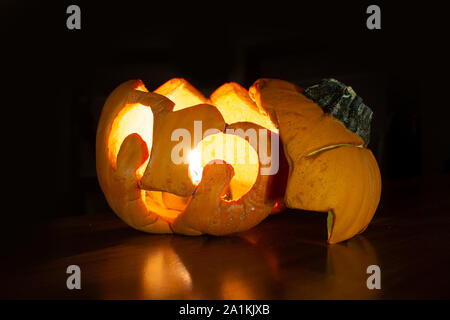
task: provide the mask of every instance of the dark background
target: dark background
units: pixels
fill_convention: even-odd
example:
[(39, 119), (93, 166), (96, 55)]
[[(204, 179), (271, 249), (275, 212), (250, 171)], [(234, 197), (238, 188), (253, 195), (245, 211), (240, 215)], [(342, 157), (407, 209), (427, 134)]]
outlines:
[[(184, 77), (207, 96), (224, 82), (235, 81), (247, 88), (260, 77), (281, 78), (305, 87), (327, 77), (334, 77), (352, 87), (374, 111), (370, 146), (379, 163), (384, 183), (400, 179), (416, 179), (450, 172), (450, 147), (447, 121), (450, 115), (447, 94), (447, 49), (443, 46), (449, 36), (444, 24), (443, 8), (428, 2), (426, 7), (408, 3), (385, 4), (378, 2), (333, 2), (298, 1), (294, 3), (275, 1), (263, 3), (226, 2), (193, 4), (123, 2), (119, 5), (108, 3), (59, 2), (43, 4), (7, 1), (2, 4), (1, 21), (3, 76), (2, 152), (4, 184), (8, 191), (4, 196), (4, 236), (16, 232), (15, 226), (27, 230), (44, 220), (109, 210), (97, 182), (95, 167), (95, 139), (97, 120), (106, 97), (115, 87), (126, 80), (140, 78), (151, 91), (173, 77)], [(380, 4), (382, 15), (382, 30), (366, 29), (366, 9), (369, 4)], [(77, 3), (81, 8), (81, 30), (67, 30), (66, 25), (66, 7)], [(383, 192), (381, 206), (386, 196)]]

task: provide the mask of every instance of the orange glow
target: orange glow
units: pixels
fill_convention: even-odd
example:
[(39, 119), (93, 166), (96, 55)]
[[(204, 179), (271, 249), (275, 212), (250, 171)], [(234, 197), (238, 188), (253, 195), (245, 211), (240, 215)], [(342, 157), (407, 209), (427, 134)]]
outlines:
[(236, 274), (229, 274), (224, 276), (221, 283), (221, 294), (222, 294), (221, 298), (225, 300), (252, 300), (256, 298), (256, 294), (250, 286), (243, 277)]
[[(146, 143), (149, 150), (151, 150), (153, 133), (153, 114), (150, 108), (141, 104), (128, 104), (117, 115), (112, 124), (108, 142), (108, 156), (113, 167), (116, 168), (117, 155), (124, 140), (127, 136), (133, 133), (138, 133)], [(139, 168), (137, 171), (137, 176), (142, 177), (148, 162), (148, 158)]]
[[(195, 186), (201, 182), (203, 167), (213, 160), (222, 160), (233, 166), (235, 174), (230, 183), (230, 192), (228, 200), (237, 200), (247, 193), (253, 186), (258, 176), (259, 166), (257, 153), (248, 142), (238, 136), (222, 133), (209, 136), (200, 142), (192, 152), (189, 158), (189, 175)], [(255, 104), (248, 96), (247, 90), (235, 84), (227, 84), (216, 90), (209, 100), (184, 79), (171, 79), (153, 92), (166, 96), (175, 103), (173, 111), (184, 109), (198, 104), (211, 103), (218, 108), (227, 123), (246, 121), (256, 123), (273, 131), (279, 132), (268, 116), (258, 110)], [(150, 156), (153, 139), (153, 126), (154, 118), (150, 107), (140, 104), (127, 104), (115, 117), (109, 134), (107, 146), (108, 159), (113, 169), (117, 167), (117, 155), (124, 140), (129, 134), (137, 133), (146, 142)], [(180, 197), (166, 192), (141, 190), (142, 198), (148, 210), (157, 214), (167, 221), (173, 221), (179, 214), (183, 212), (192, 197)], [(136, 170), (136, 177), (140, 180), (143, 175), (150, 157)], [(149, 92), (141, 81), (134, 89), (138, 91)]]
[(162, 200), (167, 209), (176, 210), (180, 212), (184, 211), (189, 202), (190, 198), (192, 197), (183, 197), (179, 196), (166, 192), (162, 192)]
[[(141, 195), (148, 210), (154, 212), (160, 216), (167, 221), (173, 221), (185, 208), (190, 197), (185, 198), (176, 196), (169, 193), (157, 191), (152, 191), (142, 190)], [(184, 205), (181, 204), (184, 202)]]
[(193, 149), (195, 150), (192, 150), (189, 156), (189, 173), (192, 181), (194, 185), (198, 185), (201, 180), (202, 176), (203, 168), (202, 166), (201, 153), (198, 149)]
[(156, 250), (150, 253), (146, 261), (142, 273), (141, 282), (142, 294), (148, 299), (172, 299), (192, 290), (192, 280), (190, 275), (178, 256), (170, 246), (166, 245), (158, 246)]
[(255, 103), (249, 96), (248, 91), (237, 83), (227, 83), (218, 88), (211, 96), (211, 101), (219, 110), (224, 118), (225, 122), (229, 124), (237, 122), (250, 122), (255, 123), (274, 132), (278, 133), (278, 129), (264, 110), (260, 110)]
[(190, 158), (189, 167), (191, 178), (195, 184), (200, 182), (202, 174), (202, 168), (206, 166), (211, 160), (222, 160), (233, 166), (235, 174), (230, 183), (231, 200), (236, 200), (240, 198), (248, 192), (254, 184), (258, 175), (259, 165), (257, 153), (246, 140), (238, 136), (229, 134), (219, 133), (208, 136), (201, 141), (191, 153)]
[(189, 83), (183, 79), (175, 78), (168, 81), (153, 92), (163, 95), (173, 101), (175, 104), (173, 111), (175, 111), (190, 107), (199, 104), (209, 103), (207, 99), (197, 90)]
[(134, 88), (136, 91), (147, 92), (148, 92), (148, 90), (145, 86), (141, 80), (137, 80), (139, 81), (139, 85)]
[[(146, 143), (150, 154), (153, 138), (153, 113), (149, 107), (139, 104), (128, 104), (117, 115), (112, 124), (111, 130), (108, 141), (108, 153), (110, 162), (113, 168), (116, 168), (117, 155), (124, 140), (129, 134), (138, 133)], [(154, 212), (170, 221), (176, 218), (185, 208), (189, 198), (184, 198), (173, 195), (168, 196), (163, 192), (141, 190), (141, 196), (148, 210)], [(136, 170), (136, 176), (140, 179), (144, 173), (150, 157)]]

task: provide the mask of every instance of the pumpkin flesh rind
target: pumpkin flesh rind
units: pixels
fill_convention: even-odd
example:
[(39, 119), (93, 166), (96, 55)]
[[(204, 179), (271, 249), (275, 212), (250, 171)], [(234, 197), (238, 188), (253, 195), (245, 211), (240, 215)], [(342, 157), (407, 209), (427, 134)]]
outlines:
[[(189, 177), (188, 166), (166, 168), (172, 145), (167, 145), (174, 128), (185, 128), (194, 136), (192, 124), (195, 120), (202, 120), (203, 130), (213, 128), (221, 132), (226, 128), (261, 128), (253, 123), (239, 123), (226, 126), (224, 119), (217, 108), (211, 105), (185, 106), (174, 112), (174, 103), (163, 95), (147, 92), (141, 81), (128, 81), (114, 90), (108, 98), (102, 111), (97, 133), (96, 152), (99, 183), (112, 209), (129, 225), (139, 230), (154, 233), (178, 233), (194, 235), (205, 233), (219, 235), (242, 231), (250, 228), (262, 221), (272, 210), (277, 199), (268, 196), (269, 188), (275, 177), (258, 174), (257, 180), (248, 193), (234, 201), (226, 201), (222, 197), (233, 176), (233, 168), (228, 164), (210, 164), (205, 167), (202, 180), (196, 188)], [(364, 230), (375, 213), (381, 193), (381, 179), (377, 163), (370, 150), (363, 148), (364, 141), (302, 94), (302, 89), (285, 81), (260, 79), (251, 87), (249, 93), (241, 87), (229, 84), (216, 92), (212, 99), (228, 108), (232, 105), (222, 99), (227, 90), (234, 90), (236, 101), (243, 101), (242, 113), (246, 116), (255, 112), (264, 117), (269, 116), (278, 127), (289, 167), (289, 175), (285, 197), (287, 207), (316, 211), (330, 212), (329, 244), (345, 240)], [(125, 137), (118, 150), (112, 151), (108, 144), (114, 120), (123, 108), (135, 104), (147, 106), (152, 110), (154, 120), (152, 150), (149, 157), (149, 147), (139, 134), (131, 134)], [(205, 98), (186, 82), (176, 81), (158, 88), (161, 93), (166, 91), (175, 96), (185, 94), (178, 86), (182, 86), (194, 95), (192, 101), (205, 102)], [(143, 176), (140, 170), (149, 161)], [(254, 100), (254, 106), (248, 98)]]
[[(173, 111), (174, 103), (162, 95), (148, 92), (140, 81), (128, 81), (115, 89), (110, 95), (104, 105), (97, 130), (96, 153), (97, 171), (100, 185), (110, 206), (120, 218), (135, 229), (152, 233), (172, 233), (175, 228), (177, 233), (196, 235), (204, 233), (217, 234), (226, 234), (248, 229), (257, 224), (270, 213), (275, 203), (275, 198), (266, 197), (271, 176), (259, 176), (250, 191), (237, 201), (223, 201), (221, 185), (226, 189), (233, 175), (233, 168), (227, 164), (212, 164), (205, 168), (205, 180), (193, 196), (182, 199), (176, 195), (191, 195), (195, 189), (190, 180), (187, 189), (184, 183), (172, 184), (166, 182), (171, 176), (168, 172), (179, 181), (189, 179), (186, 165), (181, 171), (171, 170), (163, 171), (152, 160), (152, 154), (159, 155), (153, 159), (161, 159), (166, 167), (170, 160), (171, 145), (167, 144), (171, 131), (176, 128), (185, 128), (194, 136), (192, 124), (197, 120), (202, 120), (203, 130), (213, 128), (223, 133), (226, 124), (217, 108), (210, 105), (200, 105)], [(149, 147), (138, 133), (131, 133), (121, 141), (110, 141), (113, 134), (112, 130), (118, 130), (114, 124), (121, 111), (135, 104), (146, 106), (151, 109), (154, 118), (152, 149), (150, 154)], [(251, 123), (239, 123), (226, 126), (231, 129), (263, 128)], [(120, 145), (119, 151), (111, 151), (111, 142)], [(148, 160), (147, 169), (143, 175), (138, 171)], [(198, 211), (204, 212), (201, 216), (195, 216)], [(173, 211), (165, 202), (171, 202)], [(230, 223), (231, 215), (236, 223)], [(225, 213), (231, 213), (225, 219)], [(163, 183), (156, 187), (155, 183)], [(144, 186), (152, 191), (144, 190)], [(167, 214), (169, 210), (175, 214)], [(171, 192), (166, 195), (163, 191)]]
[[(192, 195), (195, 189), (195, 186), (189, 176), (189, 164), (186, 159), (179, 163), (174, 162), (172, 158), (172, 152), (179, 141), (173, 141), (172, 136), (175, 130), (184, 130), (189, 133), (191, 139), (190, 150), (194, 149), (196, 145), (195, 139), (195, 121), (201, 123), (203, 133), (205, 134), (212, 129), (216, 132), (222, 132), (225, 127), (225, 123), (219, 111), (213, 106), (205, 104), (201, 104), (173, 112), (172, 111), (156, 114), (154, 118), (153, 144), (150, 159), (140, 184), (141, 188), (147, 190), (153, 190), (167, 192), (184, 197)], [(187, 154), (182, 157), (189, 158)]]
[(177, 111), (186, 108), (194, 106), (200, 104), (208, 104), (209, 100), (202, 95), (197, 89), (184, 79), (180, 78), (173, 78), (166, 82), (155, 90), (154, 93), (162, 95), (166, 97), (175, 103), (173, 111)]
[(278, 125), (285, 153), (289, 163), (289, 177), (285, 197), (286, 206), (291, 208), (332, 213), (328, 240), (330, 244), (348, 239), (364, 230), (372, 218), (376, 210), (381, 194), (381, 179), (377, 163), (370, 150), (363, 148), (364, 143), (363, 139), (346, 128), (344, 124), (327, 114), (316, 104), (302, 94), (302, 88), (281, 80), (269, 79), (259, 79), (249, 90), (251, 96), (260, 107), (266, 110), (271, 117)]
[[(223, 196), (234, 174), (233, 167), (226, 163), (212, 163), (205, 166), (203, 173), (202, 179), (185, 211), (177, 217), (172, 226), (174, 232), (191, 235), (197, 235), (203, 233), (218, 235), (223, 235), (247, 230), (258, 224), (270, 214), (277, 200), (276, 195), (271, 195), (271, 182), (277, 177), (274, 175), (265, 175), (261, 174), (261, 169), (270, 165), (261, 163), (260, 158), (258, 158), (259, 164), (258, 175), (256, 181), (252, 187), (247, 193), (237, 200), (229, 201), (223, 200)], [(270, 135), (274, 133), (267, 129), (253, 123), (242, 122), (233, 124), (227, 126), (227, 129), (244, 129), (266, 130), (269, 132), (268, 137), (267, 150), (271, 150), (271, 142)], [(256, 146), (251, 146), (259, 153), (260, 144), (258, 139)]]
[(330, 212), (333, 216), (329, 237), (329, 243), (335, 243), (348, 239), (361, 232), (369, 223), (375, 212), (381, 192), (379, 172), (376, 161), (370, 150), (351, 146), (344, 146), (321, 152), (315, 155), (303, 158), (295, 167), (290, 177), (293, 182), (287, 188), (285, 200), (288, 207), (321, 212)]
[(116, 214), (129, 225), (139, 230), (155, 233), (172, 233), (169, 224), (156, 213), (148, 208), (145, 202), (145, 192), (138, 187), (139, 179), (136, 174), (138, 167), (144, 163), (148, 157), (148, 149), (146, 144), (138, 134), (133, 134), (125, 138), (118, 151), (117, 155), (111, 153), (109, 140), (115, 119), (127, 105), (140, 104), (151, 107), (154, 113), (173, 108), (173, 103), (163, 96), (147, 92), (141, 81), (137, 80), (131, 80), (120, 85), (110, 94), (102, 110), (97, 130), (96, 143), (96, 164), (98, 180), (108, 203)]
[(250, 97), (247, 90), (238, 84), (233, 82), (231, 83), (227, 83), (221, 86), (212, 93), (210, 99), (212, 104), (216, 106), (224, 117), (225, 122), (229, 124), (239, 122), (249, 122), (257, 124), (274, 132), (278, 132), (276, 125), (271, 120), (264, 110), (259, 108), (256, 104)]

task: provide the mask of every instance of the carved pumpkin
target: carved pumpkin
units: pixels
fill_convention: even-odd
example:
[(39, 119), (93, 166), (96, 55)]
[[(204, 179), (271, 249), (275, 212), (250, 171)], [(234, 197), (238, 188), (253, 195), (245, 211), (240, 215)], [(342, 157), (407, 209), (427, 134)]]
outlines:
[[(285, 207), (316, 211), (328, 212), (328, 242), (333, 243), (345, 240), (364, 230), (370, 221), (377, 207), (381, 191), (381, 179), (376, 160), (367, 146), (372, 112), (351, 89), (331, 80), (305, 90), (282, 80), (262, 79), (257, 81), (248, 91), (233, 82), (220, 87), (207, 99), (184, 79), (172, 79), (153, 92), (149, 92), (140, 80), (125, 82), (112, 92), (105, 103), (99, 122), (96, 145), (97, 169), (100, 185), (110, 206), (121, 219), (134, 228), (150, 233), (178, 233), (188, 235), (212, 234), (222, 235), (246, 230), (256, 225), (272, 212), (279, 212)], [(266, 174), (275, 161), (260, 158), (262, 154), (278, 155), (271, 138), (278, 138), (279, 132), (284, 150), (276, 160), (281, 170), (276, 174)], [(171, 161), (174, 155), (180, 155), (179, 133), (183, 132), (195, 138), (188, 141), (190, 152), (181, 154), (184, 161)], [(245, 159), (257, 159), (252, 163), (235, 161), (240, 152), (232, 147), (239, 143), (245, 147)], [(248, 130), (261, 130), (267, 134), (253, 139), (244, 134)], [(286, 158), (289, 165), (289, 176), (282, 171)], [(218, 147), (225, 151), (219, 157), (215, 151)], [(197, 132), (199, 122), (204, 135)], [(339, 108), (329, 106), (337, 101)], [(261, 147), (262, 138), (268, 142)]]
[[(277, 202), (282, 200), (279, 192), (273, 192), (273, 181), (277, 175), (260, 174), (272, 164), (262, 163), (259, 156), (259, 134), (253, 143), (248, 137), (238, 135), (240, 131), (265, 129), (259, 123), (278, 131), (267, 114), (261, 111), (249, 97), (247, 90), (235, 84), (225, 84), (214, 93), (210, 102), (183, 79), (172, 79), (153, 92), (149, 92), (141, 81), (129, 81), (121, 85), (110, 94), (103, 108), (98, 127), (96, 145), (97, 171), (100, 185), (110, 206), (121, 219), (134, 228), (151, 233), (177, 233), (189, 235), (209, 234), (220, 235), (247, 230), (262, 221), (272, 210)], [(176, 130), (183, 130), (195, 138), (189, 142), (192, 153), (182, 155), (183, 159), (198, 154), (192, 159), (179, 163), (171, 161), (179, 143), (173, 136)], [(236, 151), (227, 147), (241, 143), (245, 148), (246, 157), (256, 160), (252, 163), (241, 163), (236, 160)], [(225, 161), (217, 164), (214, 148), (224, 142), (226, 147), (221, 159)], [(268, 137), (265, 153), (272, 153), (271, 137), (278, 133), (267, 130)], [(196, 133), (196, 123), (201, 123), (202, 135)], [(240, 112), (236, 117), (231, 106)]]
[[(328, 243), (335, 243), (348, 239), (365, 230), (377, 208), (381, 192), (381, 178), (377, 163), (371, 151), (367, 147), (372, 113), (350, 87), (346, 87), (334, 80), (325, 80), (320, 84), (305, 90), (286, 81), (267, 79), (259, 79), (250, 89), (250, 94), (259, 106), (268, 112), (274, 122), (278, 125), (286, 156), (290, 167), (288, 183), (285, 196), (286, 207), (313, 211), (328, 212)], [(308, 98), (305, 94), (317, 100), (326, 111), (312, 100)]]

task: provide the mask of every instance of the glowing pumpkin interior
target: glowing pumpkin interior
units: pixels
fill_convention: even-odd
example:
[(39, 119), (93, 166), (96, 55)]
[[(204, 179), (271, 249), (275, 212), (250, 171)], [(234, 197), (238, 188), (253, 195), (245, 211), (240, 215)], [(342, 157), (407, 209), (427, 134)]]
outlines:
[[(219, 133), (208, 136), (199, 143), (189, 156), (189, 175), (194, 185), (198, 185), (202, 176), (202, 170), (209, 162), (222, 160), (234, 167), (234, 176), (230, 183), (229, 191), (223, 200), (230, 201), (237, 200), (247, 193), (252, 187), (257, 179), (259, 168), (257, 153), (246, 140), (238, 136), (224, 133)], [(238, 122), (253, 122), (278, 134), (278, 130), (266, 113), (260, 110), (250, 98), (246, 89), (235, 83), (228, 83), (223, 85), (212, 94), (210, 99), (206, 98), (190, 84), (183, 79), (172, 79), (154, 91), (172, 100), (175, 104), (173, 111), (184, 109), (199, 104), (207, 103), (216, 106), (227, 124)], [(117, 156), (123, 141), (129, 134), (138, 133), (148, 146), (148, 154), (151, 155), (153, 135), (153, 113), (149, 107), (139, 104), (126, 104), (118, 113), (114, 119), (108, 138), (108, 161), (115, 170)], [(182, 197), (166, 192), (142, 190), (141, 196), (149, 210), (155, 212), (166, 221), (172, 222), (186, 207), (191, 197)], [(147, 166), (150, 156), (136, 171), (137, 179), (141, 178)], [(135, 90), (149, 92), (142, 84)], [(245, 154), (237, 151), (245, 150)]]

